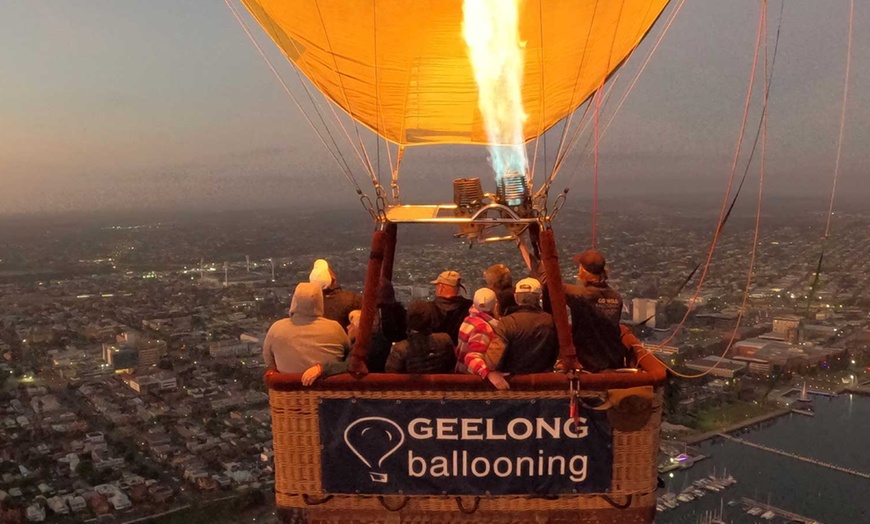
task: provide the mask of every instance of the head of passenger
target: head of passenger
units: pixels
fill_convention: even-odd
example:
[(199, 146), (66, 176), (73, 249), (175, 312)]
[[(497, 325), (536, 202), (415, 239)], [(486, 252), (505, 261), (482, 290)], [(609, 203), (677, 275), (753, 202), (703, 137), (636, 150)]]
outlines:
[(318, 284), (307, 283), (303, 283), (298, 284), (292, 298), (290, 308), (290, 319), (295, 323), (310, 321), (323, 316), (324, 308), (322, 291)]
[(495, 264), (486, 269), (483, 274), (487, 287), (493, 290), (513, 289), (513, 282), (510, 270), (503, 264)]
[(481, 288), (476, 291), (473, 298), (473, 307), (479, 311), (490, 315), (494, 315), (496, 310), (497, 300), (495, 292), (492, 289), (488, 288)]
[(597, 250), (590, 249), (573, 257), (573, 261), (578, 265), (578, 282), (583, 285), (601, 285), (605, 284), (607, 279), (606, 264), (605, 258)]
[(309, 275), (309, 282), (320, 286), (323, 291), (331, 288), (336, 284), (336, 279), (334, 273), (325, 259), (317, 259), (314, 263), (313, 268)]
[(410, 332), (422, 334), (431, 334), (438, 323), (438, 312), (436, 307), (430, 302), (420, 300), (416, 300), (409, 305), (408, 310), (408, 327)]
[(435, 285), (435, 293), (437, 297), (449, 298), (460, 295), (461, 281), (461, 276), (459, 272), (450, 270), (442, 272), (435, 280), (429, 282)]
[(347, 331), (349, 337), (352, 341), (356, 338), (359, 328), (359, 324), (361, 316), (361, 310), (354, 310), (349, 313), (349, 323)]
[(535, 307), (539, 308), (541, 304), (542, 292), (542, 287), (539, 281), (533, 278), (526, 278), (519, 281), (516, 285), (514, 295), (518, 306), (523, 307)]

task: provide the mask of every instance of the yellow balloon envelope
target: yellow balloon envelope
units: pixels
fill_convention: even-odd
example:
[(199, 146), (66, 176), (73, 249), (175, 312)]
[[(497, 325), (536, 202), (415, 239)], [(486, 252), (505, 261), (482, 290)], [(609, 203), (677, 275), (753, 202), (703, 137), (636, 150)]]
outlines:
[[(254, 17), (285, 54), (324, 95), (344, 109), (353, 118), (392, 143), (404, 145), (447, 144), (487, 144), (487, 135), (478, 107), (478, 90), (462, 31), (463, 0), (242, 0)], [(524, 0), (520, 6), (520, 37), (525, 43), (523, 79), (524, 139), (534, 139), (574, 110), (596, 90), (640, 42), (666, 6), (669, 0)]]

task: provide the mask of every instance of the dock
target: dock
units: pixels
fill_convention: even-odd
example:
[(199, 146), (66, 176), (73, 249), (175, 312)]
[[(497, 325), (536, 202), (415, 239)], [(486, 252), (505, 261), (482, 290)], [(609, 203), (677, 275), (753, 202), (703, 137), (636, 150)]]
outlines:
[(746, 507), (746, 509), (753, 507), (758, 507), (763, 509), (766, 511), (771, 511), (782, 517), (790, 520), (808, 524), (821, 524), (820, 522), (814, 519), (784, 510), (780, 508), (763, 503), (745, 497), (741, 497), (741, 501)]
[(737, 443), (777, 454), (790, 458), (796, 459), (807, 463), (823, 467), (869, 480), (870, 480), (870, 473), (859, 471), (814, 459), (771, 447), (755, 443), (733, 436), (722, 433), (718, 436)]
[(697, 435), (687, 437), (681, 440), (688, 445), (694, 445), (721, 435), (733, 432), (741, 429), (759, 424), (790, 413), (790, 408), (783, 408), (727, 426), (722, 428)]

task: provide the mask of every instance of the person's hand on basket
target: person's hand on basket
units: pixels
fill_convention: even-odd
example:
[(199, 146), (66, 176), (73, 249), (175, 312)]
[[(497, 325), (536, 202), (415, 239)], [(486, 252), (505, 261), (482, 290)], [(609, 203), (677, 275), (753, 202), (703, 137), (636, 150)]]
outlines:
[(303, 374), (301, 378), (302, 384), (305, 386), (309, 386), (314, 383), (315, 380), (320, 377), (323, 372), (323, 368), (319, 363), (307, 369)]
[(486, 376), (486, 378), (496, 389), (501, 390), (507, 390), (510, 388), (509, 384), (504, 378), (509, 374), (496, 371), (490, 371)]

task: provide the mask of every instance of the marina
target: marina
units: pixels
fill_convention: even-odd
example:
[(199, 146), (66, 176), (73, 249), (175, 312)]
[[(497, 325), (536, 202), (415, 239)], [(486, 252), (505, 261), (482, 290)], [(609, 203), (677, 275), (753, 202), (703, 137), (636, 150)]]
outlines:
[[(870, 522), (870, 501), (866, 497), (870, 484), (866, 472), (870, 471), (870, 457), (864, 452), (866, 436), (870, 430), (870, 398), (842, 393), (836, 398), (815, 403), (815, 417), (801, 416), (787, 412), (760, 427), (745, 432), (738, 437), (716, 435), (690, 449), (709, 457), (687, 470), (676, 470), (664, 476), (668, 487), (659, 493), (664, 510), (657, 514), (655, 523), (662, 524), (759, 524), (770, 522), (777, 524), (811, 523), (815, 522), (828, 524)], [(726, 469), (739, 483), (718, 492), (702, 488), (706, 495), (684, 503), (677, 498), (682, 486), (690, 487), (697, 480), (713, 475), (720, 478)], [(666, 499), (675, 507), (667, 507), (664, 494), (669, 491), (674, 494)]]

